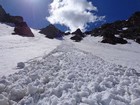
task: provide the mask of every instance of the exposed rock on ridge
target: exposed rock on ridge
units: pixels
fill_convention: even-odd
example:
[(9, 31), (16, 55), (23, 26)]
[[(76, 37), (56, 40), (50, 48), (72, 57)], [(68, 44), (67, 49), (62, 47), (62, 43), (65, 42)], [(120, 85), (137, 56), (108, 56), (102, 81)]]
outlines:
[(0, 22), (9, 23), (13, 23), (15, 26), (15, 30), (14, 28), (15, 33), (12, 34), (17, 34), (24, 37), (34, 37), (34, 36), (31, 30), (28, 26), (26, 22), (24, 21), (23, 17), (19, 16), (11, 16), (11, 15), (6, 13), (4, 9), (3, 9), (1, 5), (0, 6)]
[[(140, 12), (136, 12), (127, 20), (116, 21), (112, 23), (107, 23), (98, 28), (93, 29), (91, 32), (91, 36), (103, 36), (103, 41), (100, 42), (103, 42), (109, 43), (111, 44), (117, 43), (119, 42), (115, 42), (117, 41), (113, 39), (115, 38), (116, 39), (115, 35), (119, 35), (120, 38), (118, 39), (122, 40), (121, 44), (125, 44), (126, 42), (123, 38), (131, 39), (137, 41), (135, 42), (140, 43), (139, 39), (140, 37)], [(109, 40), (111, 41), (107, 41), (108, 39), (109, 38), (110, 38)], [(106, 34), (108, 37), (107, 39)], [(109, 42), (112, 41), (111, 43)]]
[(55, 26), (51, 24), (46, 27), (41, 29), (41, 31), (39, 33), (46, 35), (46, 37), (51, 39), (56, 38), (62, 37), (62, 36), (64, 33), (55, 27)]
[(83, 39), (84, 35), (80, 29), (78, 28), (75, 32), (71, 33), (75, 35), (72, 37), (71, 36), (71, 40), (73, 40), (77, 42), (81, 41)]

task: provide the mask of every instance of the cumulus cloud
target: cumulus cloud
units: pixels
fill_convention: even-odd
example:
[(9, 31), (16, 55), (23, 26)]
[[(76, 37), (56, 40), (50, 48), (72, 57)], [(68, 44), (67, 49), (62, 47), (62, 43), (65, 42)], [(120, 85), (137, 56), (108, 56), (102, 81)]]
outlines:
[(78, 27), (79, 28), (84, 31), (87, 26), (87, 23), (93, 22), (92, 23), (103, 20), (104, 16), (98, 16), (92, 13), (94, 12), (98, 12), (97, 7), (95, 7), (92, 3), (87, 1), (88, 0), (52, 0), (54, 1), (50, 4), (49, 13), (51, 15), (45, 18), (52, 24), (59, 24), (67, 26), (71, 31), (75, 31)]

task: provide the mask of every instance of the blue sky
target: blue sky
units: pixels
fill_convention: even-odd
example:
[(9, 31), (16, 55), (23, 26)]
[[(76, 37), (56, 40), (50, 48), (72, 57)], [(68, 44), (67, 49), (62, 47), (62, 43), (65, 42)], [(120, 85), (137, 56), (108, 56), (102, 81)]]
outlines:
[[(19, 15), (24, 17), (24, 19), (28, 24), (31, 27), (39, 29), (44, 27), (48, 25), (49, 23), (46, 17), (49, 17), (49, 6), (52, 1), (53, 0), (0, 0), (0, 3), (6, 11), (12, 15)], [(140, 11), (140, 0), (88, 0), (88, 2), (92, 2), (93, 6), (97, 7), (98, 11), (92, 11), (90, 12), (96, 15), (94, 16), (105, 16), (104, 21), (99, 21), (87, 24), (89, 25), (87, 29), (91, 29), (94, 27), (100, 26), (102, 24), (106, 21), (108, 24), (108, 22), (112, 22), (118, 20), (122, 20), (126, 19), (133, 13), (137, 11)], [(64, 26), (60, 26), (59, 23), (61, 24), (61, 22), (60, 21), (56, 22), (53, 21), (53, 23), (57, 24), (56, 26), (63, 30), (69, 29), (65, 27)], [(65, 24), (68, 26), (69, 26), (68, 23), (63, 23)], [(79, 5), (75, 6), (78, 7), (78, 6)], [(80, 16), (79, 19), (81, 18)], [(80, 3), (80, 0), (79, 1)]]

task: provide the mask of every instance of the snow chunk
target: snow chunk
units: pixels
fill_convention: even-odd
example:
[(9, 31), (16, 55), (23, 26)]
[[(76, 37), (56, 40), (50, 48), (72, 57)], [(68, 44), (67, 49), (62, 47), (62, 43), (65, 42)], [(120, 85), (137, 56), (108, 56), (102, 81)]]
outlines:
[(118, 100), (116, 100), (112, 99), (110, 103), (110, 104), (107, 105), (127, 105), (127, 104)]
[(136, 99), (132, 101), (132, 105), (140, 105), (140, 98)]
[(0, 105), (9, 105), (9, 103), (8, 98), (7, 98), (1, 94), (0, 95)]
[(123, 28), (121, 29), (123, 30), (127, 30), (129, 28), (125, 27)]
[(27, 93), (33, 95), (38, 91), (38, 88), (32, 84), (29, 84), (27, 89)]
[(0, 84), (0, 93), (4, 91), (5, 87), (5, 85), (4, 84)]
[(105, 105), (109, 105), (109, 103), (110, 103), (112, 98), (113, 98), (112, 94), (108, 93), (105, 93), (102, 98), (102, 103)]
[(10, 99), (17, 102), (17, 101), (21, 100), (25, 95), (26, 97), (26, 90), (23, 88), (19, 86), (17, 86), (15, 87), (10, 90), (9, 99)]
[(23, 69), (25, 67), (25, 63), (21, 62), (17, 63), (17, 68), (19, 69)]

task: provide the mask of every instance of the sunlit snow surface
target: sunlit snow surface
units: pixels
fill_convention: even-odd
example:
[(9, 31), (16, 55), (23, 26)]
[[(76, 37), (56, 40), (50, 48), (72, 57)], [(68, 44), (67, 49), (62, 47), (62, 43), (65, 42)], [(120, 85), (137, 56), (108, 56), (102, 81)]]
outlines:
[(51, 40), (44, 37), (44, 35), (40, 35), (38, 32), (38, 31), (33, 30), (33, 32), (35, 35), (35, 37), (33, 38), (29, 38), (23, 37), (16, 35), (11, 35), (11, 33), (13, 33), (14, 28), (6, 25), (4, 24), (0, 24), (0, 76), (4, 75), (8, 75), (14, 73), (18, 71), (16, 68), (17, 63), (20, 62), (25, 62), (36, 57), (39, 57), (43, 55), (43, 54), (47, 54), (58, 46), (61, 42), (58, 40)]
[(89, 36), (85, 37), (80, 43), (73, 43), (73, 41), (67, 39), (69, 39), (67, 36), (66, 39), (67, 40), (74, 44), (76, 48), (80, 49), (84, 51), (92, 53), (92, 54), (97, 56), (103, 59), (108, 62), (113, 63), (120, 65), (126, 66), (131, 68), (135, 68), (139, 73), (140, 71), (140, 44), (137, 43), (132, 40), (127, 40), (128, 42), (128, 44), (123, 44), (125, 45), (121, 44), (113, 45), (109, 44), (101, 43), (102, 37), (93, 37)]
[[(140, 101), (140, 77), (138, 61), (139, 61), (139, 45), (133, 42), (126, 45), (117, 45), (115, 46), (107, 44), (102, 44), (98, 42), (101, 39), (97, 37), (86, 37), (83, 41), (79, 43), (73, 42), (66, 36), (63, 41), (59, 45), (55, 46), (54, 50), (46, 54), (42, 54), (42, 58), (41, 56), (40, 59), (33, 59), (26, 62), (26, 67), (17, 73), (7, 76), (8, 77), (3, 76), (0, 80), (0, 105), (139, 105)], [(127, 62), (133, 57), (128, 54), (134, 55), (133, 61)], [(135, 64), (138, 67), (132, 68)], [(130, 68), (130, 65), (126, 65), (130, 63), (132, 67)], [(126, 56), (128, 58), (125, 60)], [(123, 64), (123, 66), (120, 65)]]

